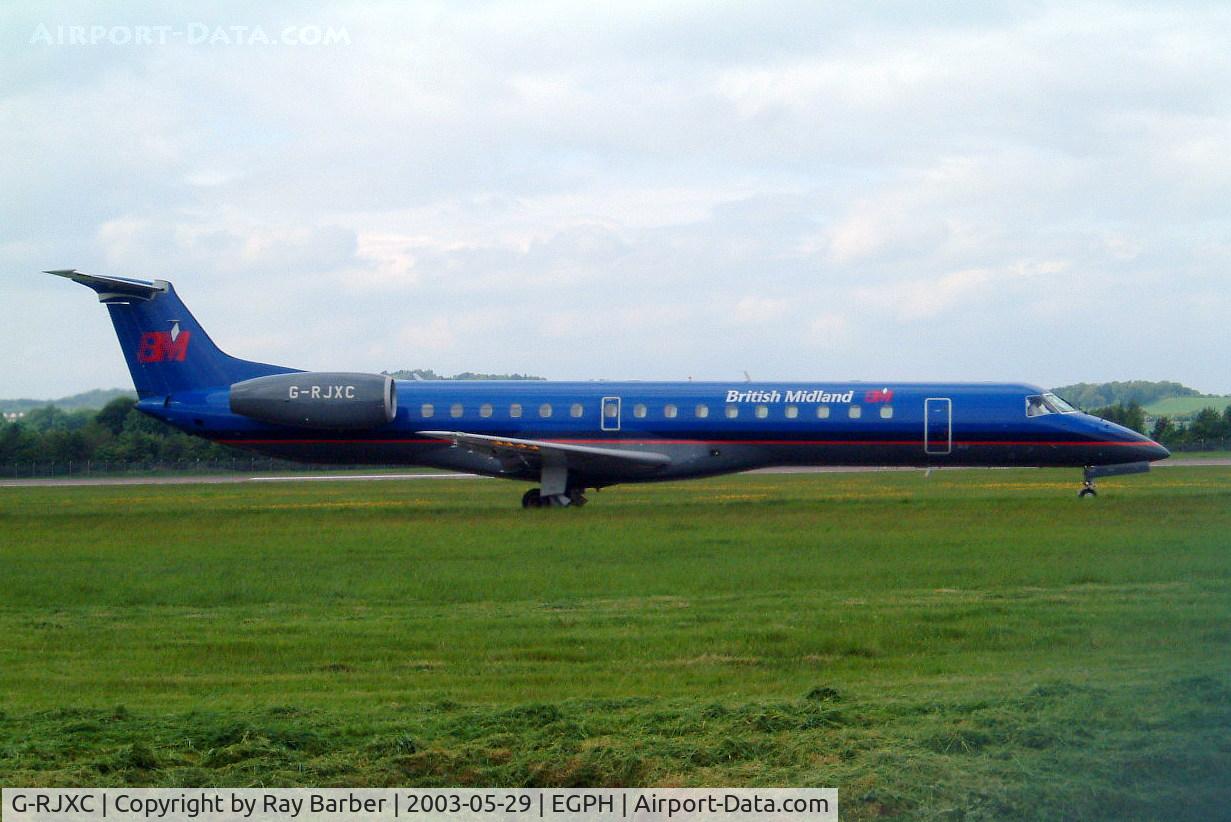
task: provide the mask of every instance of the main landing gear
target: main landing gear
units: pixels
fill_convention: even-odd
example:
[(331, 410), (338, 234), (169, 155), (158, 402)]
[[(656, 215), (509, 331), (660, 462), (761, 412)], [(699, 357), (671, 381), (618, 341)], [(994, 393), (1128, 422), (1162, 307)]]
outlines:
[(543, 495), (537, 487), (526, 492), (522, 498), (522, 508), (532, 508), (582, 506), (586, 504), (587, 500), (583, 493), (585, 489), (577, 488), (569, 489), (565, 494)]

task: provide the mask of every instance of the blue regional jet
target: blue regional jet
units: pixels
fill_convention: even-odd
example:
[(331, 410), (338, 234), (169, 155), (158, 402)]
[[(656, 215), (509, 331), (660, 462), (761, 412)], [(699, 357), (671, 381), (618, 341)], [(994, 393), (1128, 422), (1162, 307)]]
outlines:
[(771, 466), (913, 466), (1083, 467), (1082, 497), (1095, 494), (1095, 478), (1143, 472), (1170, 453), (1163, 446), (1127, 428), (1078, 411), (1056, 395), (1028, 384), (994, 383), (805, 382), (743, 383), (703, 382), (397, 381), (385, 374), (311, 372), (233, 358), (216, 347), (169, 283), (57, 270), (48, 272), (92, 288), (108, 308), (139, 397), (137, 408), (188, 433), (273, 456), (312, 463), (421, 465), (539, 483), (522, 497), (523, 507), (581, 505), (586, 491), (625, 482), (650, 482), (709, 476)]

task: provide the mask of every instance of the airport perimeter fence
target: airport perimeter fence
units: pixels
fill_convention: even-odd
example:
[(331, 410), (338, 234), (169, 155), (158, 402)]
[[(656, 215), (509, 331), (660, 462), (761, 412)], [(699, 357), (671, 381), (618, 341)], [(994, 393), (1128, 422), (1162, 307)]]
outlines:
[(343, 466), (310, 464), (264, 457), (239, 457), (229, 459), (162, 461), (102, 461), (92, 460), (70, 461), (21, 461), (0, 464), (0, 478), (86, 478), (90, 477), (200, 475), (240, 473), (273, 473), (332, 472), (341, 474), (362, 471), (406, 470), (405, 466), (375, 465), (351, 465)]
[(1215, 451), (1226, 451), (1231, 450), (1231, 438), (1200, 438), (1196, 440), (1170, 444), (1164, 443), (1168, 449), (1174, 453), (1202, 452)]

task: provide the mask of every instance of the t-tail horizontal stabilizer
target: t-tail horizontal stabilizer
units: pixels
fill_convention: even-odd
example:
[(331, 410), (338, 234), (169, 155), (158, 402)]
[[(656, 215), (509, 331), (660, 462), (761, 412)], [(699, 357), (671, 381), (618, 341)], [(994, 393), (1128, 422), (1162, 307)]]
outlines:
[(177, 295), (172, 284), (164, 280), (151, 281), (106, 275), (85, 274), (72, 268), (45, 272), (72, 280), (94, 290), (107, 307), (139, 397), (143, 400), (153, 397), (166, 397), (180, 392), (227, 388), (234, 383), (275, 374), (290, 373), (293, 369), (235, 358), (220, 351)]
[(167, 291), (168, 283), (164, 281), (149, 281), (110, 276), (85, 274), (74, 269), (50, 270), (43, 272), (67, 278), (93, 289), (98, 293), (100, 302), (124, 302), (134, 300), (147, 301)]

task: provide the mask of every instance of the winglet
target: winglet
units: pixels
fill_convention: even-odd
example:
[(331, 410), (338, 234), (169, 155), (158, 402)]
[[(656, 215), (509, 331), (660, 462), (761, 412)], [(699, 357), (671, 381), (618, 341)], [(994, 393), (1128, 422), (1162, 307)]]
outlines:
[(164, 281), (148, 281), (121, 277), (85, 274), (74, 269), (62, 269), (43, 272), (70, 279), (92, 289), (98, 293), (100, 302), (128, 302), (134, 300), (147, 301), (168, 290), (168, 284)]

